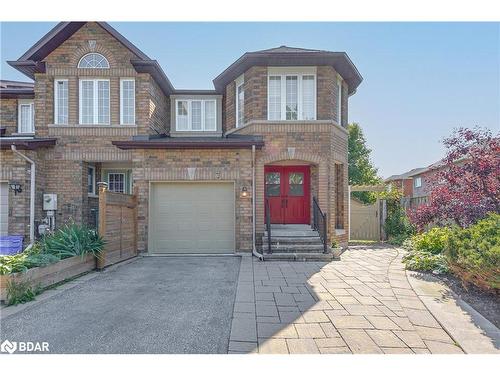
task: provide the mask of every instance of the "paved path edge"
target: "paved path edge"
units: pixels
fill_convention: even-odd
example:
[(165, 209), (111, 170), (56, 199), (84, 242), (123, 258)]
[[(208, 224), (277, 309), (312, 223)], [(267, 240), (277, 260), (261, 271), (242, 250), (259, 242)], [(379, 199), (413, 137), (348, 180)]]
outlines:
[(418, 297), (443, 328), (462, 349), (468, 354), (500, 354), (500, 330), (492, 323), (449, 288), (439, 279), (429, 274), (406, 270), (406, 276), (408, 281)]

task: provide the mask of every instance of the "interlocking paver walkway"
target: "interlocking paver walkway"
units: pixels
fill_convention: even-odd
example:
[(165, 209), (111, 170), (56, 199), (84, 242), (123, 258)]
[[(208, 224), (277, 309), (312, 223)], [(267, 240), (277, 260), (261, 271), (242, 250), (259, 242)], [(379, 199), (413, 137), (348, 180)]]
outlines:
[(408, 280), (401, 260), (402, 254), (398, 249), (390, 247), (354, 247), (343, 253), (341, 261), (325, 262), (264, 262), (248, 257), (242, 259), (233, 318), (233, 330), (230, 337), (229, 353), (281, 353), (300, 354), (320, 353), (324, 354), (345, 353), (461, 353), (462, 349), (458, 346), (428, 310), (413, 290)]

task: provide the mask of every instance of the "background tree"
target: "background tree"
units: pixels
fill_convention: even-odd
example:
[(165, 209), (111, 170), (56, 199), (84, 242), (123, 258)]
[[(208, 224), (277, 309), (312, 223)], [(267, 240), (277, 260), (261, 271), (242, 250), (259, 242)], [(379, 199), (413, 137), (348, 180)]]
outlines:
[(459, 128), (450, 137), (445, 138), (443, 142), (447, 149), (446, 157), (442, 161), (430, 183), (433, 187), (429, 195), (429, 201), (409, 214), (411, 220), (420, 230), (430, 224), (446, 225), (453, 222), (463, 228), (475, 223), (486, 216), (488, 212), (500, 213), (500, 134), (492, 135), (492, 132), (486, 129), (478, 128), (473, 129)]
[[(349, 185), (367, 185), (378, 184), (382, 182), (381, 178), (377, 176), (378, 169), (374, 167), (370, 159), (371, 149), (368, 148), (365, 137), (361, 128), (356, 122), (348, 125), (348, 156), (349, 160), (348, 163)], [(373, 203), (376, 199), (376, 194), (369, 192), (353, 192), (352, 195), (364, 203)]]

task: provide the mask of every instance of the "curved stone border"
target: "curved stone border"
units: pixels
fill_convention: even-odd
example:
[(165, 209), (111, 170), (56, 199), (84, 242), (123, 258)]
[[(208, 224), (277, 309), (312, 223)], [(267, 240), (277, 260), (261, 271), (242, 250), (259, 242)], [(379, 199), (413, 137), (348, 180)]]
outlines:
[(500, 330), (493, 324), (452, 291), (445, 284), (435, 277), (431, 275), (412, 271), (406, 271), (407, 280), (418, 297), (443, 328), (461, 347), (465, 353), (472, 354), (496, 354), (500, 353)]

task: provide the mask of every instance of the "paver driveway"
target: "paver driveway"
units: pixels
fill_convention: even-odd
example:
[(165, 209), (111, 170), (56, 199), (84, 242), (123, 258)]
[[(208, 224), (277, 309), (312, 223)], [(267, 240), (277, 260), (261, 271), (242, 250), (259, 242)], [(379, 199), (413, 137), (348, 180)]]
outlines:
[(15, 341), (48, 341), (52, 353), (227, 353), (231, 318), (240, 261), (239, 257), (149, 257), (138, 259), (130, 263), (100, 274), (96, 277), (58, 295), (39, 302), (27, 309), (3, 318), (1, 322), (0, 338)]
[(374, 353), (463, 353), (451, 338), (422, 303), (408, 282), (401, 261), (402, 254), (395, 248), (355, 247), (343, 253), (341, 261), (327, 263), (319, 262), (260, 262), (250, 258), (242, 259), (233, 317), (229, 349), (230, 353)]

